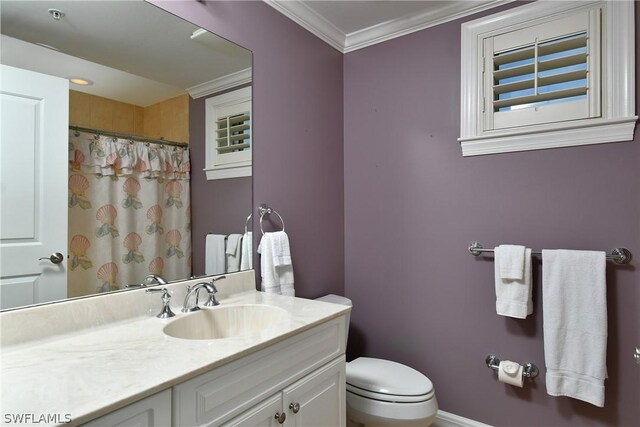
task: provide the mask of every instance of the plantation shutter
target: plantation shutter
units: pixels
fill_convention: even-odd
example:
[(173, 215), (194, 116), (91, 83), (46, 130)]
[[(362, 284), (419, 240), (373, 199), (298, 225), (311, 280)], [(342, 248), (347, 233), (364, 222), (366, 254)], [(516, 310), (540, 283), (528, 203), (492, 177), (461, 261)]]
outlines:
[(230, 108), (221, 108), (219, 114), (216, 118), (216, 150), (219, 155), (238, 152), (249, 151), (251, 146), (251, 115), (250, 102), (242, 102)]
[(590, 10), (562, 18), (484, 39), (484, 105), (484, 129), (489, 130), (596, 117), (600, 116), (600, 10)]

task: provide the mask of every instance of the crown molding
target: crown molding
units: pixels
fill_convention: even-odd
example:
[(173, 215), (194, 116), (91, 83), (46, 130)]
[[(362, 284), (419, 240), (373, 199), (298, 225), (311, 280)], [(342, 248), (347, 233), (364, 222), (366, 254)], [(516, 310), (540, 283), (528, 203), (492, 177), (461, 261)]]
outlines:
[(508, 3), (516, 0), (488, 0), (470, 7), (471, 2), (457, 2), (441, 8), (420, 13), (407, 15), (403, 17), (391, 20), (348, 34), (346, 37), (346, 42), (343, 51), (345, 53), (353, 51), (415, 32), (451, 21), (480, 12)]
[(288, 0), (284, 1), (272, 0), (262, 0), (266, 3), (278, 11), (315, 35), (339, 51), (344, 53), (345, 39), (345, 34), (323, 17), (310, 8), (300, 0)]
[(187, 88), (186, 90), (193, 99), (201, 98), (201, 97), (206, 96), (252, 82), (252, 68), (247, 68), (233, 73)]
[(416, 14), (412, 14), (385, 22), (347, 34), (344, 33), (301, 1), (297, 0), (280, 1), (276, 0), (263, 0), (275, 9), (317, 36), (342, 53), (347, 53), (418, 31), (470, 15), (505, 4), (516, 0), (488, 0), (478, 4), (475, 1), (470, 8), (471, 2), (457, 2), (439, 9)]

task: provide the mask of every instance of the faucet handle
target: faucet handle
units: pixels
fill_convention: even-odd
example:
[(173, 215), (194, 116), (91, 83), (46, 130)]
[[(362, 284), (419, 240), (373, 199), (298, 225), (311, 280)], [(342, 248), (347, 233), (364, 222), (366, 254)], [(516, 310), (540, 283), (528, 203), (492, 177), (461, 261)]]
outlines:
[[(215, 293), (217, 292), (209, 292), (209, 294), (207, 302), (204, 303), (204, 306), (209, 307), (211, 307), (216, 306), (220, 304), (217, 300), (215, 296)], [(213, 289), (215, 290), (215, 286)]]
[(217, 300), (215, 296), (215, 295), (218, 291), (213, 282), (209, 284), (208, 283), (204, 286), (207, 291), (208, 295), (208, 299), (207, 300), (204, 304), (204, 306), (209, 307), (211, 307), (216, 306), (220, 304)]
[(156, 289), (158, 288), (149, 288), (151, 289), (146, 289), (145, 293), (162, 293), (161, 297), (163, 304), (161, 311), (156, 317), (161, 318), (170, 318), (175, 316), (171, 309), (169, 303), (170, 305), (171, 296), (166, 288)]
[[(226, 278), (226, 276), (219, 276), (221, 277), (213, 278), (211, 279), (211, 283), (210, 285), (213, 290), (213, 293), (219, 292), (218, 291), (215, 285), (215, 282)], [(215, 305), (217, 305), (216, 303)]]

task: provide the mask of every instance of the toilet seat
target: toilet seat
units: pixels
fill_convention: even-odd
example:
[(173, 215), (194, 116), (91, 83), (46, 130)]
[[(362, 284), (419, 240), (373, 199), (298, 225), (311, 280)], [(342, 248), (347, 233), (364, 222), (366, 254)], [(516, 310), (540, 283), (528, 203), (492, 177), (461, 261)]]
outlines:
[(369, 399), (379, 400), (380, 401), (394, 403), (417, 403), (426, 401), (434, 397), (434, 392), (422, 395), (416, 395), (408, 396), (377, 393), (362, 389), (359, 388), (347, 383), (346, 388), (347, 392)]
[(346, 364), (346, 387), (347, 391), (362, 397), (387, 402), (407, 403), (422, 402), (434, 398), (433, 384), (428, 378), (418, 371), (407, 366), (391, 361), (373, 358), (362, 357)]

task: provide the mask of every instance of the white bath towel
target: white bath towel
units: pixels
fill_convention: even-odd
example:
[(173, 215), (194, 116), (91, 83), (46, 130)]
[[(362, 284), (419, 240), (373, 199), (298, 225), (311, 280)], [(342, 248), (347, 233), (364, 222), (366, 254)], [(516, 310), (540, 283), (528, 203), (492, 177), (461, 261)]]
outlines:
[(241, 246), (242, 234), (231, 234), (227, 236), (226, 247), (225, 254), (226, 252), (226, 272), (230, 273), (239, 271), (240, 267), (241, 253)]
[(261, 273), (262, 277), (261, 290), (268, 293), (276, 293), (291, 296), (295, 296), (293, 267), (291, 263), (288, 265), (283, 265), (275, 266), (276, 257), (274, 251), (274, 240), (279, 238), (273, 233), (265, 233), (262, 238), (257, 252), (261, 254)]
[(558, 250), (542, 250), (543, 268), (543, 292), (544, 342), (547, 394), (554, 396), (567, 396), (585, 401), (599, 407), (604, 407), (604, 381), (606, 374), (607, 317), (606, 296), (606, 256), (605, 252)]
[(240, 270), (246, 270), (253, 268), (253, 252), (252, 232), (246, 232), (243, 236), (241, 244), (241, 257)]
[(225, 241), (226, 235), (216, 234), (209, 234), (206, 236), (205, 247), (205, 274), (208, 275), (225, 274)]
[(520, 245), (501, 245), (493, 249), (496, 260), (499, 259), (500, 267), (500, 276), (502, 279), (523, 280), (525, 265), (525, 247)]
[(524, 319), (533, 312), (532, 295), (531, 264), (531, 249), (527, 248), (525, 250), (524, 257), (523, 280), (514, 280), (501, 278), (501, 270), (502, 259), (499, 255), (498, 248), (495, 248), (494, 268), (495, 280), (496, 304), (496, 310), (497, 314), (520, 319)]

